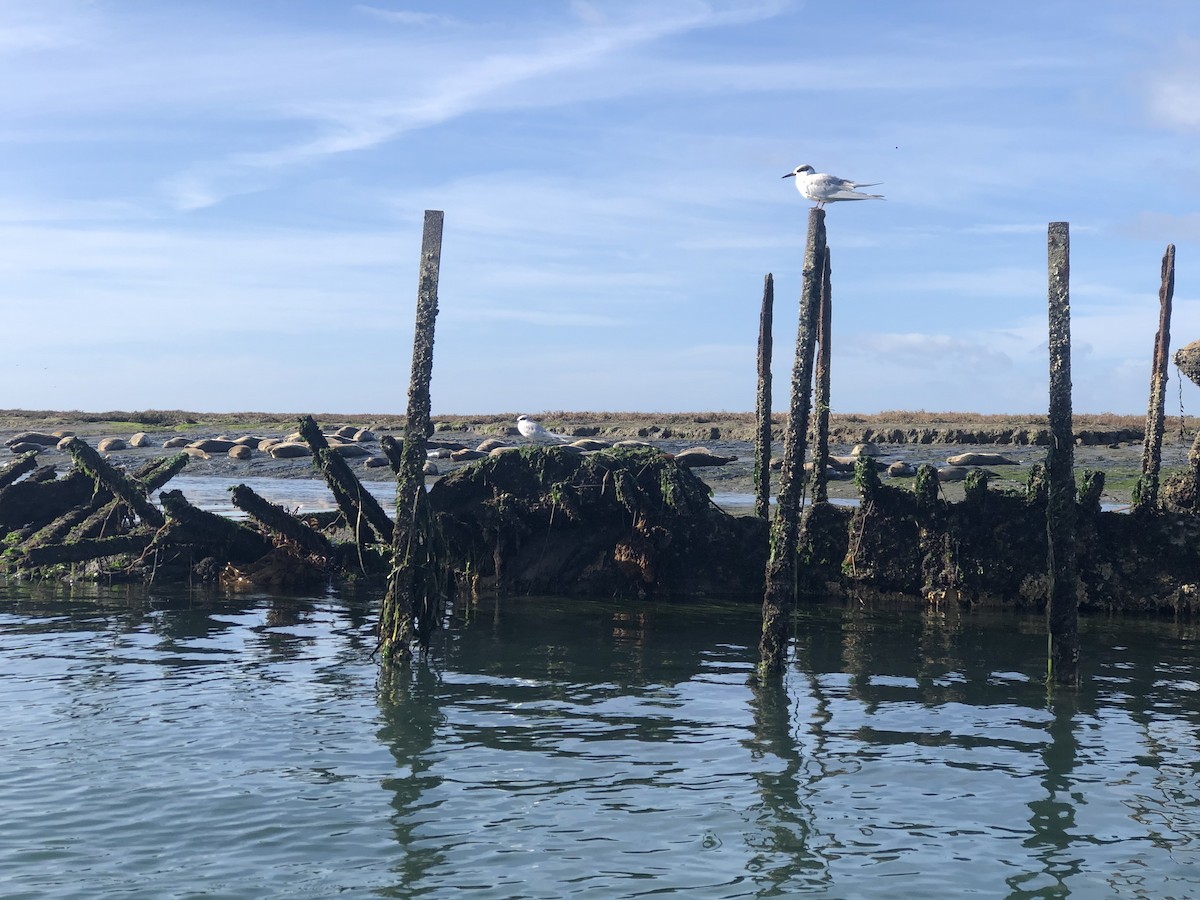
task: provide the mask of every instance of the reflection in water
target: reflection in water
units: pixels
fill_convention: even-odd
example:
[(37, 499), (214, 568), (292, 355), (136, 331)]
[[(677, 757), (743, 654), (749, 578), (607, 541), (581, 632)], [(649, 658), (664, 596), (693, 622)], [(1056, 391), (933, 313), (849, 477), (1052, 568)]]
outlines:
[(435, 821), (437, 805), (423, 799), (432, 796), (442, 781), (434, 770), (435, 756), (431, 753), (445, 719), (440, 710), (440, 678), (426, 665), (418, 662), (408, 668), (381, 670), (378, 689), (384, 724), (376, 736), (391, 752), (397, 764), (396, 774), (385, 779), (382, 786), (395, 795), (392, 804), (395, 811), (392, 821), (396, 843), (401, 851), (393, 869), (398, 885), (384, 892), (385, 896), (408, 897), (420, 886), (430, 871), (445, 863), (445, 857), (437, 843), (424, 840), (417, 834), (421, 828)]
[(0, 835), (0, 896), (142, 895), (171, 896), (184, 884), (198, 895), (257, 896), (628, 896), (657, 891), (697, 897), (846, 896), (1187, 896), (1200, 894), (1200, 673), (1192, 624), (1083, 620), (1086, 673), (1081, 691), (1045, 696), (1042, 620), (947, 608), (804, 607), (796, 616), (795, 657), (781, 682), (751, 686), (759, 627), (756, 608), (597, 603), (548, 598), (494, 598), (458, 608), (430, 654), (406, 671), (380, 673), (372, 657), (375, 593), (348, 586), (307, 596), (7, 584), (0, 586), (0, 683), (8, 700), (0, 752), (8, 768), (0, 787), (7, 828)]

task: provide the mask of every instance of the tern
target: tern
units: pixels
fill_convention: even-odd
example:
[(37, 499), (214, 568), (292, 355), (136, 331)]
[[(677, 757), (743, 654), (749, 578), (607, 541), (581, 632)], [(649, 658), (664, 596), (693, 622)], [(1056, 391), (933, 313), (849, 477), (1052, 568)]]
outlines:
[(549, 441), (568, 442), (569, 438), (546, 430), (541, 424), (525, 415), (520, 415), (517, 420), (517, 427), (521, 436), (537, 441)]
[(807, 199), (815, 201), (815, 207), (821, 209), (828, 202), (874, 199), (885, 199), (882, 195), (859, 192), (858, 188), (874, 186), (881, 183), (859, 183), (832, 175), (823, 173), (817, 173), (811, 165), (804, 164), (797, 167), (782, 178), (794, 177), (797, 190)]

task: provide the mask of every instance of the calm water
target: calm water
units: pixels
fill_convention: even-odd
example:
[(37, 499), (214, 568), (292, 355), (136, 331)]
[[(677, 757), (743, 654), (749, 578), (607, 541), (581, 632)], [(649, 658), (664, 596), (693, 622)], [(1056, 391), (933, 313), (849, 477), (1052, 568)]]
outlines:
[(1200, 897), (1200, 675), (1194, 626), (1169, 622), (1087, 621), (1084, 630), (1087, 686), (1050, 702), (1037, 679), (1044, 666), (1040, 619), (820, 607), (801, 614), (797, 656), (780, 689), (756, 693), (746, 683), (756, 657), (756, 609), (574, 603), (552, 598), (486, 599), (445, 633), (431, 658), (401, 677), (381, 681), (371, 659), (373, 595), (276, 596), (0, 585), (0, 895), (7, 897), (636, 897), (661, 894), (689, 897)]

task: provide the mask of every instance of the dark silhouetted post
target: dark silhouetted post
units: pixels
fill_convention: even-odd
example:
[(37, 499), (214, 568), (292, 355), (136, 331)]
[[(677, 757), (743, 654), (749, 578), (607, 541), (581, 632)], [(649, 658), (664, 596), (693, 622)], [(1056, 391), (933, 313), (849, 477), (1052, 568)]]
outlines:
[(443, 221), (443, 211), (426, 210), (424, 220), (413, 351), (406, 423), (400, 470), (397, 475), (396, 516), (392, 547), (393, 559), (388, 588), (380, 614), (379, 644), (384, 662), (403, 662), (411, 656), (411, 640), (415, 636), (425, 643), (436, 624), (433, 613), (441, 604), (432, 594), (438, 589), (432, 551), (431, 517), (424, 486), (424, 464), (426, 460), (426, 439), (431, 430), (431, 403), (430, 394)]
[(1079, 650), (1076, 552), (1075, 547), (1076, 493), (1073, 469), (1074, 451), (1072, 405), (1069, 278), (1069, 227), (1067, 222), (1053, 222), (1048, 229), (1049, 383), (1049, 420), (1051, 443), (1047, 458), (1048, 499), (1047, 516), (1049, 583), (1047, 618), (1049, 635), (1048, 680), (1061, 685), (1077, 683)]
[(790, 405), (776, 513), (771, 525), (769, 557), (766, 572), (763, 608), (763, 622), (758, 669), (760, 679), (781, 674), (786, 657), (788, 621), (795, 603), (797, 547), (799, 532), (801, 490), (804, 482), (803, 467), (810, 413), (814, 352), (826, 251), (825, 210), (810, 209), (795, 359), (792, 374)]
[(754, 460), (755, 514), (764, 519), (769, 517), (770, 469), (772, 434), (771, 416), (772, 412), (771, 383), (773, 300), (773, 275), (769, 272), (765, 277), (761, 310), (757, 360), (758, 370), (755, 455)]
[(1174, 285), (1174, 270), (1175, 248), (1171, 243), (1166, 249), (1162, 262), (1160, 292), (1160, 319), (1154, 347), (1148, 411), (1146, 421), (1141, 476), (1135, 490), (1133, 506), (1135, 512), (1145, 512), (1157, 507), (1165, 413), (1165, 394), (1168, 377), (1167, 369), (1169, 360), (1170, 326)]

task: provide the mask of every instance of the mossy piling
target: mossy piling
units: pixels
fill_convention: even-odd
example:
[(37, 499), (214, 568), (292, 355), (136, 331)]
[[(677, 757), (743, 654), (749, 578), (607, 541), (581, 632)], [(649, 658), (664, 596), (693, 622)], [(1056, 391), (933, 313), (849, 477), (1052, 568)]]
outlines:
[(776, 512), (770, 528), (769, 553), (765, 576), (758, 674), (761, 679), (781, 674), (786, 657), (788, 626), (796, 598), (797, 555), (804, 472), (803, 466), (808, 434), (815, 344), (825, 265), (826, 239), (825, 210), (813, 208), (809, 214), (797, 339), (792, 373), (790, 402)]
[(404, 662), (410, 657), (413, 638), (425, 647), (440, 618), (440, 612), (448, 585), (439, 578), (439, 565), (435, 556), (433, 519), (424, 487), (424, 466), (426, 459), (426, 439), (432, 430), (430, 395), (444, 214), (440, 211), (426, 210), (423, 230), (413, 349), (404, 440), (400, 449), (396, 496), (396, 519), (392, 543), (392, 564), (379, 622), (379, 646), (384, 662)]
[(1075, 684), (1078, 678), (1079, 645), (1078, 630), (1078, 580), (1075, 537), (1076, 513), (1076, 488), (1074, 474), (1074, 438), (1072, 424), (1069, 225), (1065, 222), (1052, 222), (1048, 230), (1049, 419), (1052, 441), (1047, 456), (1047, 534), (1049, 580), (1047, 610), (1048, 640), (1048, 680), (1059, 685)]
[(1175, 272), (1175, 246), (1171, 244), (1166, 247), (1162, 262), (1159, 296), (1160, 316), (1154, 346), (1141, 475), (1135, 490), (1134, 512), (1143, 513), (1156, 507), (1159, 499), (1159, 483), (1165, 412), (1165, 397), (1168, 372), (1170, 334)]
[(771, 371), (774, 292), (773, 275), (769, 273), (765, 276), (761, 310), (757, 354), (757, 375), (756, 420), (754, 459), (755, 514), (762, 519), (769, 519), (770, 469), (772, 438), (772, 375)]

